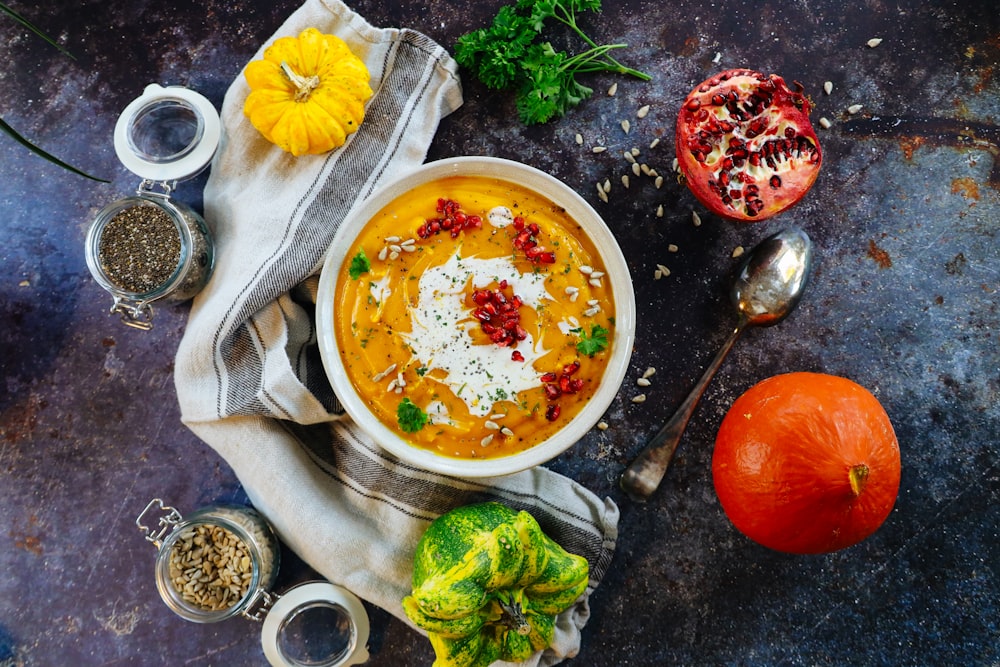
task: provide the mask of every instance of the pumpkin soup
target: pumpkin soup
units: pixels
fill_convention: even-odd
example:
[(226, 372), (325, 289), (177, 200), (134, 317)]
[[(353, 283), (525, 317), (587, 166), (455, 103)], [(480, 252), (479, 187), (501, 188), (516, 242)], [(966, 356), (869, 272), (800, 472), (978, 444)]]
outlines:
[(355, 389), (378, 419), (410, 442), (443, 455), (464, 458), (486, 458), (510, 455), (543, 441), (584, 409), (599, 385), (610, 351), (615, 314), (612, 293), (598, 252), (579, 225), (550, 200), (516, 184), (486, 177), (452, 176), (416, 187), (378, 212), (366, 225), (350, 249), (335, 290), (334, 327), (343, 364)]

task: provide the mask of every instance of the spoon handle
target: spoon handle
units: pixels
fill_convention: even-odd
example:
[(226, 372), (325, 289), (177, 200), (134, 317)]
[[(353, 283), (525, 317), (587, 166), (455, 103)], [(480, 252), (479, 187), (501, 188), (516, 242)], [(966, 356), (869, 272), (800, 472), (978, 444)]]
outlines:
[(745, 322), (741, 321), (733, 331), (712, 360), (685, 400), (678, 408), (672, 417), (648, 443), (645, 448), (625, 470), (620, 481), (621, 488), (635, 501), (643, 501), (649, 498), (657, 489), (672, 459), (684, 431), (701, 397), (727, 355), (743, 331)]

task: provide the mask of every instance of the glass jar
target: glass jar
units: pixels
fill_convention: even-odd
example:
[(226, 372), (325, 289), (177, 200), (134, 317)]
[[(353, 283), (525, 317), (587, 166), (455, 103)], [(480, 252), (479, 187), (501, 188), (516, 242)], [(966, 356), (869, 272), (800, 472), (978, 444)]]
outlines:
[(88, 230), (86, 241), (86, 256), (88, 267), (95, 280), (114, 297), (110, 312), (119, 314), (126, 325), (147, 330), (152, 327), (153, 302), (179, 303), (189, 300), (202, 289), (210, 278), (214, 264), (214, 240), (206, 221), (189, 206), (170, 197), (180, 181), (194, 177), (206, 168), (216, 153), (221, 135), (221, 125), (218, 114), (206, 98), (188, 89), (152, 84), (121, 113), (116, 125), (114, 140), (116, 153), (124, 166), (143, 179), (134, 195), (111, 203), (99, 212)]
[(207, 283), (214, 265), (214, 243), (210, 232), (202, 217), (185, 204), (170, 199), (168, 195), (141, 190), (136, 195), (113, 202), (98, 213), (86, 236), (86, 261), (93, 277), (113, 298), (112, 313), (118, 313), (126, 325), (146, 330), (152, 327), (152, 303), (161, 300), (168, 303), (179, 303), (194, 297)]
[[(161, 499), (152, 499), (136, 520), (136, 525), (158, 549), (154, 568), (156, 587), (165, 604), (181, 618), (198, 623), (218, 622), (240, 615), (250, 620), (263, 622), (261, 638), (263, 653), (272, 667), (347, 667), (365, 662), (368, 658), (369, 620), (362, 602), (350, 592), (329, 582), (315, 581), (302, 583), (279, 595), (271, 591), (280, 565), (280, 546), (271, 528), (259, 513), (250, 508), (216, 505), (205, 507), (185, 518), (174, 508), (164, 504)], [(143, 524), (156, 512), (160, 512), (157, 530)]]
[(169, 512), (161, 527), (172, 527), (168, 535), (163, 530), (151, 540), (158, 548), (155, 566), (156, 585), (162, 599), (171, 610), (186, 620), (202, 623), (216, 622), (241, 614), (249, 616), (254, 605), (261, 601), (274, 584), (280, 560), (280, 548), (269, 526), (254, 509), (217, 505), (206, 507), (183, 519), (177, 511), (160, 503), (160, 507)]

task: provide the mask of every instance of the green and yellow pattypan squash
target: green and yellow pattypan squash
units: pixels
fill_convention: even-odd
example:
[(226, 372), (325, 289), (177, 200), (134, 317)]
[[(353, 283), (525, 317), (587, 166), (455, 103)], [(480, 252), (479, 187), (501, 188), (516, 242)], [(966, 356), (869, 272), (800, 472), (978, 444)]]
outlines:
[(485, 667), (498, 660), (522, 662), (552, 643), (556, 615), (574, 603), (586, 589), (590, 570), (585, 558), (569, 553), (543, 533), (534, 516), (494, 502), (463, 506), (441, 516), (428, 527), (415, 550), (412, 593), (401, 601), (404, 611), (417, 626), (427, 631), (436, 655), (434, 667)]

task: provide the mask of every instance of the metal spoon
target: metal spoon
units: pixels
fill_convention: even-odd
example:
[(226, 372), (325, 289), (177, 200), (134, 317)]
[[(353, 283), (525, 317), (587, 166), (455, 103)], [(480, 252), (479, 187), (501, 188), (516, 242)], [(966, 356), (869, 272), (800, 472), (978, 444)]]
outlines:
[(711, 362), (688, 396), (672, 417), (649, 442), (643, 451), (624, 472), (621, 479), (621, 487), (634, 500), (644, 501), (657, 489), (674, 454), (684, 430), (706, 388), (730, 350), (747, 326), (769, 326), (780, 322), (796, 307), (807, 282), (812, 259), (812, 245), (807, 233), (793, 227), (766, 238), (750, 252), (742, 264), (730, 293), (731, 299), (738, 312), (739, 318), (735, 328)]

